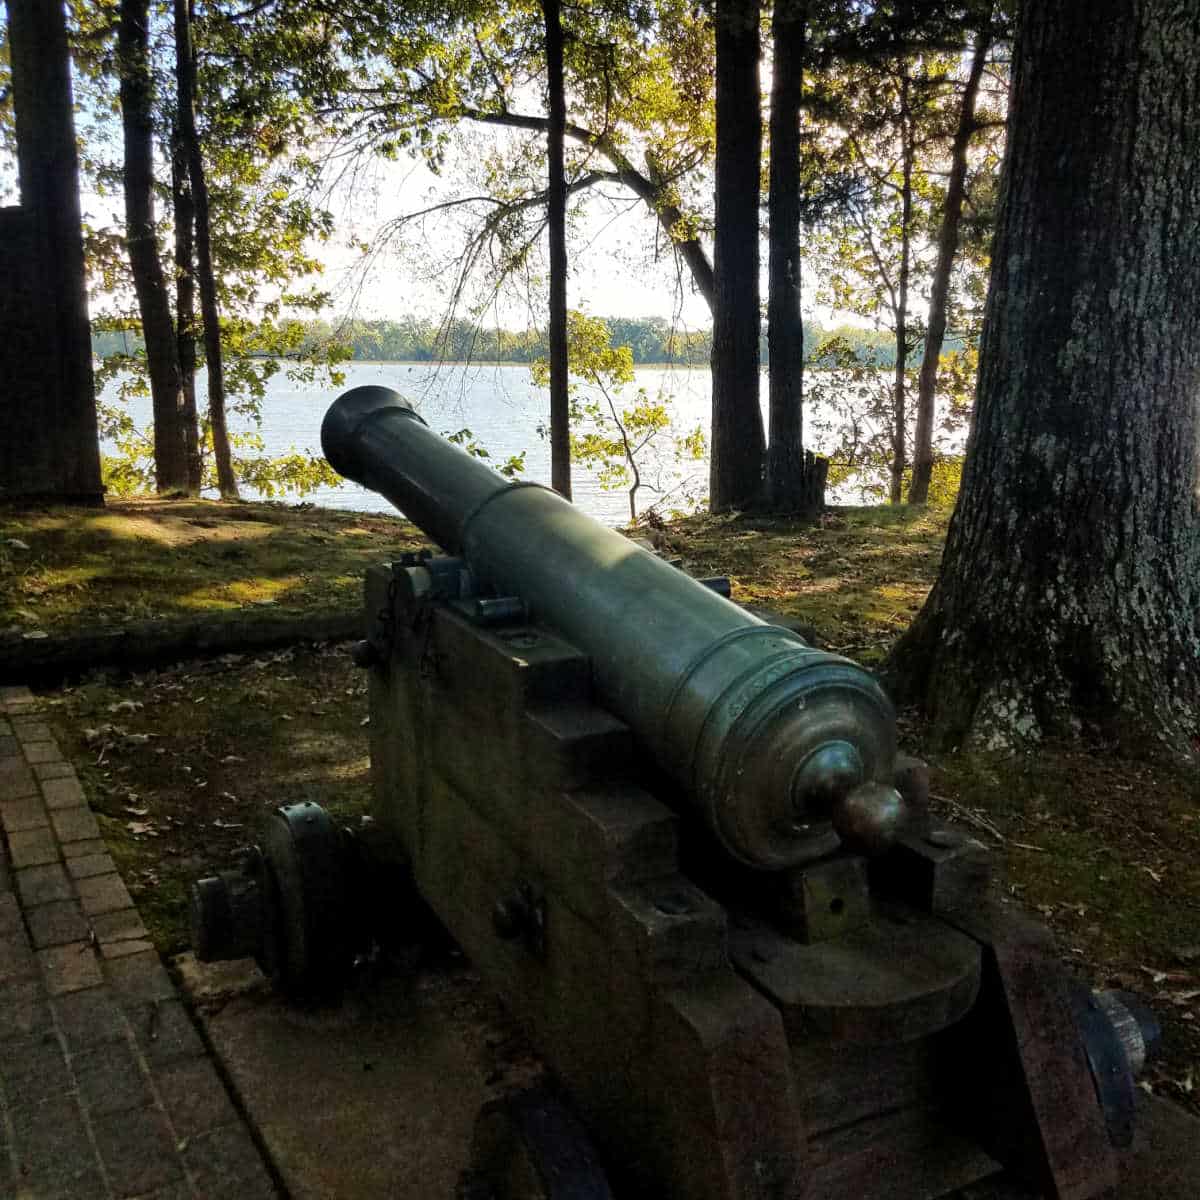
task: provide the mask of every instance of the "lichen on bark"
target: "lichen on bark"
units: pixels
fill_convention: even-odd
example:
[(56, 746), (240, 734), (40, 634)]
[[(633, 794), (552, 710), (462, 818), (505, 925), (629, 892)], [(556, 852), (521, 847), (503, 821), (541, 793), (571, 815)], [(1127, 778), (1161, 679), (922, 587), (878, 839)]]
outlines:
[(1009, 749), (1045, 736), (1095, 735), (1133, 751), (1194, 757), (1200, 687), (1200, 543), (1197, 519), (1198, 404), (1200, 388), (1200, 129), (1200, 9), (1159, 0), (1105, 0), (1102, 4), (1027, 5), (1018, 34), (1006, 166), (981, 354), (977, 404), (959, 501), (950, 529), (941, 573), (925, 607), (889, 662), (888, 673), (899, 696), (924, 706), (939, 742)]

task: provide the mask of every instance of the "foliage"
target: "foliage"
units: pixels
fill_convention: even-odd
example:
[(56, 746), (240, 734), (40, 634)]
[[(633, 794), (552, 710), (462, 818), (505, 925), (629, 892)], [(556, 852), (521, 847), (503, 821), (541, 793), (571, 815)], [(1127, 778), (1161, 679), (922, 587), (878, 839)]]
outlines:
[[(254, 428), (230, 435), (235, 475), (252, 490), (268, 500), (287, 493), (300, 498), (321, 488), (339, 485), (341, 479), (323, 458), (292, 449), (273, 458), (263, 455), (264, 443), (257, 430), (262, 420), (262, 405), (270, 379), (283, 368), (279, 359), (250, 355), (248, 346), (280, 344), (273, 333), (264, 338), (252, 329), (237, 330), (237, 322), (223, 322), (223, 334), (231, 324), (230, 343), (245, 349), (243, 354), (228, 360), (230, 392), (235, 397), (231, 410), (250, 422)], [(128, 399), (149, 395), (144, 353), (136, 348), (133, 353), (114, 353), (101, 360), (96, 372), (98, 426), (101, 438), (116, 450), (101, 457), (103, 483), (111, 495), (125, 497), (154, 491), (153, 428), (138, 426), (128, 410)], [(208, 492), (216, 489), (217, 483), (210, 425), (206, 416), (201, 420), (202, 486)], [(312, 383), (317, 368), (311, 363), (289, 370), (289, 378)], [(116, 396), (107, 400), (100, 394), (109, 382), (116, 382)], [(329, 375), (335, 384), (344, 379), (336, 370)]]
[[(482, 444), (477, 441), (472, 431), (467, 427), (451, 433), (442, 434), (452, 443), (458, 445), (470, 456), (481, 459), (491, 459), (491, 454)], [(496, 466), (495, 470), (501, 475), (511, 479), (519, 477), (525, 470), (526, 451), (522, 450), (519, 454), (511, 455), (502, 463)]]
[[(657, 450), (665, 439), (670, 442), (675, 461), (703, 459), (707, 449), (701, 428), (682, 435), (672, 433), (672, 413), (662, 397), (652, 398), (645, 388), (638, 388), (631, 403), (625, 403), (624, 389), (635, 381), (631, 346), (614, 344), (606, 321), (573, 310), (568, 315), (568, 360), (572, 382), (569, 393), (572, 426), (571, 443), (572, 461), (598, 469), (600, 485), (607, 490), (628, 490), (630, 522), (638, 522), (637, 492), (644, 486), (663, 498), (667, 490), (661, 478), (650, 484), (643, 479), (652, 446)], [(541, 358), (531, 364), (532, 379), (538, 386), (548, 386), (549, 370), (547, 359)]]
[[(895, 394), (892, 377), (881, 363), (863, 357), (849, 341), (837, 334), (826, 339), (806, 361), (807, 401), (812, 416), (808, 427), (829, 461), (828, 485), (832, 489), (854, 485), (862, 502), (884, 502), (889, 492), (895, 407)], [(978, 353), (972, 348), (944, 352), (940, 359), (939, 418), (935, 431), (935, 455), (929, 502), (937, 506), (953, 502), (961, 472), (961, 451), (949, 448), (960, 440), (970, 418)], [(916, 415), (910, 413), (905, 427), (910, 451)], [(915, 368), (905, 373), (915, 380)]]
[[(484, 327), (466, 319), (439, 323), (411, 316), (397, 319), (284, 319), (271, 337), (288, 340), (289, 372), (294, 374), (302, 364), (323, 356), (333, 361), (468, 362), (528, 363), (547, 355), (546, 332), (541, 327), (518, 330)], [(708, 329), (684, 330), (662, 317), (638, 318), (602, 317), (614, 343), (629, 346), (635, 365), (674, 364), (707, 368), (711, 352), (711, 333)], [(884, 331), (843, 324), (827, 330), (817, 321), (805, 322), (805, 348), (810, 355), (824, 340), (837, 335), (850, 344), (859, 358), (883, 367), (894, 365), (894, 340)], [(93, 330), (93, 353), (101, 359), (141, 350), (141, 336), (126, 324), (109, 322)], [(263, 355), (246, 346), (245, 361), (251, 364)], [(760, 344), (760, 363), (768, 364), (766, 336)], [(948, 338), (947, 349), (963, 348), (962, 338)]]
[[(209, 184), (213, 247), (229, 410), (249, 422), (251, 429), (237, 437), (235, 469), (246, 484), (268, 497), (286, 491), (302, 495), (333, 480), (331, 469), (320, 459), (292, 451), (276, 459), (265, 458), (256, 431), (269, 380), (282, 369), (299, 382), (310, 382), (322, 371), (334, 386), (342, 380), (336, 368), (349, 354), (337, 341), (306, 339), (294, 320), (282, 320), (284, 310), (318, 312), (329, 304), (329, 294), (312, 285), (324, 267), (315, 249), (333, 234), (333, 215), (317, 200), (324, 165), (298, 145), (307, 133), (307, 108), (285, 79), (287, 58), (311, 42), (312, 30), (291, 34), (274, 23), (272, 38), (249, 36), (218, 0), (197, 5), (195, 31), (198, 56), (198, 114)], [(93, 343), (104, 360), (97, 374), (97, 391), (120, 373), (115, 399), (99, 403), (101, 433), (113, 450), (104, 460), (106, 484), (121, 496), (153, 487), (152, 428), (136, 428), (123, 405), (130, 396), (147, 394), (146, 363), (132, 292), (132, 282), (121, 229), (85, 218), (85, 248), (95, 294)], [(114, 0), (83, 0), (75, 5), (74, 47), (83, 179), (93, 207), (106, 205), (121, 191), (122, 165), (118, 158), (116, 71), (113, 53)], [(174, 111), (172, 26), (166, 13), (152, 13), (151, 50), (156, 82), (156, 132), (161, 193), (167, 194), (169, 147)], [(201, 432), (206, 487), (213, 482), (210, 433), (205, 422)], [(159, 223), (169, 232), (170, 214), (162, 212)]]

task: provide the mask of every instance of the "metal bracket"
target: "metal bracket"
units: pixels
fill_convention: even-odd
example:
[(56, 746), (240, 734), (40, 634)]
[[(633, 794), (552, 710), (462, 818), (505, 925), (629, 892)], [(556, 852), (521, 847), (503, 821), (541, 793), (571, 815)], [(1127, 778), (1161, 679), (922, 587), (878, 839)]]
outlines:
[(544, 960), (546, 953), (546, 907), (544, 893), (529, 882), (521, 881), (511, 895), (499, 900), (493, 908), (492, 919), (493, 928), (497, 936), (506, 941), (520, 940), (533, 955), (540, 960)]

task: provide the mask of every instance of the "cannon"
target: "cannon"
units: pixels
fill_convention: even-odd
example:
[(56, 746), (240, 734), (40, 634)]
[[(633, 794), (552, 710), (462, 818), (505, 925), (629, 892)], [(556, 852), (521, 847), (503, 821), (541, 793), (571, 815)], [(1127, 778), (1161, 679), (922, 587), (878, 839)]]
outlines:
[(367, 570), (365, 630), (354, 659), (369, 672), (373, 821), (368, 830), (342, 830), (311, 803), (281, 807), (237, 868), (198, 882), (192, 893), (194, 941), (201, 959), (254, 955), (281, 987), (295, 992), (334, 991), (357, 955), (419, 901), (430, 908), (527, 1032), (553, 1077), (553, 1089), (500, 1099), (481, 1113), (463, 1196), (693, 1200), (904, 1200), (943, 1196), (1002, 1171), (1043, 1196), (1072, 1200), (1100, 1195), (1117, 1180), (1115, 1150), (1133, 1137), (1134, 1079), (1157, 1035), (1154, 1019), (1129, 997), (1082, 988), (1058, 965), (1047, 933), (996, 904), (988, 853), (966, 833), (931, 819), (924, 765), (898, 754), (894, 708), (870, 671), (730, 602), (720, 581), (699, 581), (539, 485), (508, 481), (435, 434), (394, 391), (366, 386), (341, 395), (325, 416), (321, 442), (334, 469), (389, 499), (439, 547)]

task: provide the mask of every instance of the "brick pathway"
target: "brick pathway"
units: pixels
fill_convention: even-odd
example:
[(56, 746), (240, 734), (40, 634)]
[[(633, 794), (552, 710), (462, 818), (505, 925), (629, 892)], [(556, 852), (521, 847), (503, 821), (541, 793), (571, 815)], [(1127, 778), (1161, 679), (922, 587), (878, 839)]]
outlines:
[(278, 1194), (155, 950), (104, 843), (73, 769), (63, 757), (27, 688), (0, 688), (0, 1008), (0, 1199), (135, 1197), (253, 1200)]

